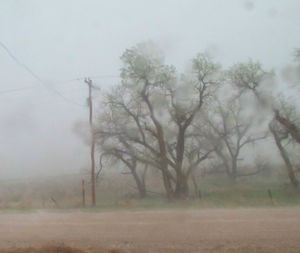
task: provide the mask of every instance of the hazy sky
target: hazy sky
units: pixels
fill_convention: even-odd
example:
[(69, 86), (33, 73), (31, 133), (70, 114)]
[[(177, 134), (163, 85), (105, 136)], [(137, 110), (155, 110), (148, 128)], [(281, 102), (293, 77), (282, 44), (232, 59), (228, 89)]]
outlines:
[[(0, 179), (51, 173), (78, 173), (79, 169), (89, 166), (89, 158), (88, 149), (72, 131), (75, 122), (88, 120), (88, 109), (65, 101), (51, 90), (52, 86), (70, 100), (83, 105), (87, 94), (86, 85), (81, 81), (66, 81), (86, 76), (97, 77), (93, 80), (99, 86), (106, 87), (118, 82), (120, 63), (119, 57), (125, 49), (143, 41), (152, 40), (164, 51), (167, 62), (174, 64), (182, 71), (190, 58), (198, 53), (207, 50), (226, 66), (250, 58), (261, 61), (268, 68), (279, 68), (289, 63), (292, 59), (293, 48), (300, 47), (300, 0), (258, 0), (254, 1), (232, 0), (114, 0), (107, 1), (97, 0), (0, 0), (0, 41), (6, 45), (17, 58), (43, 80), (44, 85), (35, 79), (10, 58), (6, 51), (0, 48), (1, 83), (0, 90)], [(32, 88), (13, 92), (1, 93), (1, 91), (31, 86)]]

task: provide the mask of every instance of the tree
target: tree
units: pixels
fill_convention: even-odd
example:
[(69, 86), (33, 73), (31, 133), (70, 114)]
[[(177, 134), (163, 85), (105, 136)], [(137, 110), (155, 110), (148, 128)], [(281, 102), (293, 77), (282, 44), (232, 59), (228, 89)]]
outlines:
[[(140, 198), (144, 198), (147, 196), (146, 183), (146, 175), (148, 168), (148, 164), (143, 165), (143, 169), (139, 168), (139, 167), (144, 164), (139, 164), (136, 157), (128, 149), (128, 147), (125, 142), (123, 147), (119, 145), (115, 147), (104, 148), (101, 150), (103, 150), (100, 156), (100, 164), (102, 168), (102, 161), (104, 157), (109, 156), (114, 158), (123, 163), (129, 171), (130, 172), (122, 172), (122, 174), (126, 174), (132, 175), (133, 178), (136, 184), (136, 189), (138, 190), (139, 196)], [(119, 142), (122, 143), (122, 141)]]
[(269, 124), (270, 133), (271, 132), (274, 138), (276, 145), (285, 164), (291, 184), (296, 188), (297, 188), (299, 183), (298, 182), (297, 178), (296, 178), (294, 169), (288, 154), (282, 143), (282, 141), (288, 138), (288, 132), (274, 120)]
[(238, 169), (238, 162), (241, 160), (240, 155), (242, 150), (249, 144), (253, 144), (258, 141), (266, 138), (266, 134), (260, 134), (255, 132), (252, 128), (254, 124), (254, 115), (250, 116), (243, 110), (241, 102), (239, 98), (231, 99), (227, 102), (223, 103), (217, 101), (216, 107), (212, 114), (208, 115), (207, 121), (210, 127), (211, 133), (207, 135), (215, 146), (215, 153), (221, 160), (228, 176), (234, 183), (238, 177), (256, 174), (260, 171), (241, 173)]
[[(285, 164), (287, 170), (288, 176), (293, 187), (298, 188), (298, 182), (297, 178), (295, 174), (295, 169), (290, 157), (292, 156), (285, 147), (293, 142), (297, 142), (291, 133), (289, 129), (288, 129), (282, 124), (277, 120), (276, 115), (273, 119), (269, 124), (269, 129), (273, 136), (276, 145)], [(289, 124), (293, 124), (296, 128), (299, 123), (297, 118), (299, 118), (296, 112), (296, 108), (288, 103), (288, 100), (282, 96), (281, 97), (277, 106), (277, 110), (283, 119), (288, 120)]]
[(275, 96), (271, 94), (268, 96), (257, 89), (262, 88), (264, 83), (268, 82), (275, 83), (272, 72), (266, 72), (262, 69), (261, 65), (250, 61), (246, 64), (238, 64), (232, 67), (232, 68), (229, 72), (229, 78), (233, 84), (240, 89), (240, 96), (244, 91), (251, 90), (260, 104), (270, 109), (271, 115), (273, 114), (273, 118), (269, 124), (269, 129), (272, 134), (278, 149), (285, 163), (291, 183), (291, 184), (297, 188), (298, 182), (295, 176), (294, 170), (287, 151), (282, 144), (282, 141), (290, 136), (295, 142), (300, 143), (300, 131), (296, 122), (292, 119), (291, 115), (286, 113), (286, 107), (282, 101), (281, 96)]
[(273, 102), (275, 98), (274, 96), (271, 100), (272, 94), (267, 95), (263, 94), (262, 90), (259, 90), (263, 84), (269, 82), (274, 83), (274, 75), (272, 72), (268, 72), (264, 71), (259, 63), (253, 63), (251, 60), (247, 63), (243, 63), (237, 64), (231, 68), (231, 69), (228, 73), (229, 78), (232, 83), (233, 84), (240, 89), (240, 95), (242, 95), (245, 91), (249, 90), (253, 92), (258, 101), (262, 106), (269, 107), (273, 113), (275, 120), (279, 122), (289, 133), (296, 142), (300, 144), (300, 131), (298, 127), (292, 122), (287, 118), (280, 114), (280, 112), (276, 106)]
[(125, 139), (128, 144), (132, 149), (135, 157), (139, 162), (150, 165), (160, 171), (168, 198), (186, 198), (189, 193), (189, 186), (188, 181), (192, 172), (203, 160), (207, 159), (212, 150), (204, 149), (200, 152), (201, 147), (197, 146), (197, 153), (195, 149), (195, 143), (193, 123), (198, 116), (204, 104), (208, 101), (219, 83), (218, 78), (220, 67), (216, 64), (205, 54), (199, 54), (192, 62), (192, 70), (179, 78), (173, 66), (165, 65), (160, 52), (150, 43), (143, 43), (125, 51), (121, 58), (123, 62), (121, 73), (122, 82), (118, 87), (108, 94), (106, 102), (109, 116), (114, 118), (115, 127), (104, 130), (103, 126), (98, 134)]
[[(120, 90), (116, 89), (114, 91), (114, 100), (111, 93), (107, 98), (108, 103), (106, 105), (105, 110), (101, 114), (98, 121), (101, 122), (96, 131), (97, 144), (101, 149), (100, 162), (101, 168), (103, 167), (102, 160), (106, 157), (110, 157), (117, 161), (121, 162), (130, 172), (122, 172), (122, 174), (131, 174), (136, 184), (136, 187), (139, 193), (140, 198), (144, 198), (147, 194), (146, 185), (146, 174), (148, 167), (148, 163), (144, 161), (140, 163), (136, 147), (134, 147), (130, 141), (132, 134), (130, 134), (130, 128), (128, 127), (130, 123), (130, 119), (127, 114), (122, 115), (122, 111), (118, 109), (118, 106), (123, 105), (115, 100), (118, 95)], [(125, 130), (126, 123), (128, 123), (126, 128)]]

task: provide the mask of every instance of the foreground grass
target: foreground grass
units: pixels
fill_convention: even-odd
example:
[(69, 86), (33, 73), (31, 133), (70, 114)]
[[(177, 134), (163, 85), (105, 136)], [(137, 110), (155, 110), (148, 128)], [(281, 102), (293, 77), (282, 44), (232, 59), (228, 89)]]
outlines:
[[(166, 253), (191, 253), (190, 251), (178, 250), (171, 249), (173, 250), (165, 249), (161, 250), (147, 249), (134, 249), (124, 251), (120, 249), (94, 249), (86, 250), (65, 246), (57, 246), (46, 246), (39, 248), (30, 247), (26, 248), (21, 248), (2, 250), (0, 248), (0, 253), (147, 253), (151, 252)], [(191, 252), (208, 253), (297, 253), (300, 251), (297, 249), (284, 249), (286, 250), (278, 249), (263, 248), (259, 247), (258, 248), (252, 247), (245, 247), (231, 248), (223, 249), (216, 247), (216, 248), (200, 250), (198, 251), (193, 251)]]
[(21, 248), (9, 249), (4, 249), (0, 250), (1, 253), (123, 253), (125, 252), (119, 249), (110, 249), (102, 248), (90, 250), (85, 250), (67, 246), (61, 245), (50, 245), (38, 248), (32, 247)]
[[(255, 208), (262, 207), (287, 207), (300, 206), (300, 190), (296, 190), (286, 185), (275, 183), (272, 184), (263, 182), (262, 183), (244, 182), (233, 185), (226, 184), (226, 180), (212, 181), (207, 180), (199, 186), (201, 191), (201, 198), (197, 197), (193, 197), (193, 190), (191, 186), (191, 198), (184, 200), (170, 201), (165, 198), (162, 193), (156, 194), (151, 194), (145, 199), (141, 199), (137, 198), (134, 191), (127, 195), (125, 190), (119, 189), (119, 191), (114, 191), (101, 185), (97, 193), (97, 205), (94, 209), (89, 207), (90, 200), (88, 192), (86, 198), (87, 207), (82, 209), (81, 192), (77, 190), (77, 194), (71, 196), (62, 192), (54, 196), (57, 202), (55, 205), (50, 197), (47, 203), (50, 205), (44, 205), (41, 198), (37, 195), (35, 201), (28, 196), (23, 198), (21, 194), (18, 198), (13, 198), (13, 194), (8, 192), (5, 196), (8, 201), (0, 201), (0, 211), (3, 212), (19, 211), (24, 212), (33, 211), (37, 209), (47, 209), (60, 210), (77, 209), (89, 211), (138, 210), (148, 210), (178, 208), (228, 208), (251, 207)], [(269, 192), (271, 192), (272, 198), (271, 200)]]
[[(260, 187), (248, 185), (238, 185), (231, 187), (224, 186), (205, 189), (202, 192), (202, 198), (191, 198), (184, 200), (178, 200), (170, 201), (163, 197), (151, 196), (147, 198), (143, 199), (134, 198), (130, 199), (123, 199), (119, 200), (112, 197), (108, 198), (104, 196), (97, 199), (97, 207), (92, 209), (90, 208), (84, 209), (87, 210), (127, 210), (143, 209), (152, 210), (158, 209), (181, 208), (228, 208), (251, 207), (255, 208), (264, 207), (287, 207), (300, 206), (300, 191), (290, 188), (283, 189), (279, 186), (267, 187)], [(272, 197), (271, 199), (268, 190), (271, 192)]]
[(1, 253), (86, 253), (86, 251), (81, 250), (66, 246), (45, 246), (41, 248), (35, 248), (31, 247), (25, 248), (9, 249), (5, 250), (0, 250)]

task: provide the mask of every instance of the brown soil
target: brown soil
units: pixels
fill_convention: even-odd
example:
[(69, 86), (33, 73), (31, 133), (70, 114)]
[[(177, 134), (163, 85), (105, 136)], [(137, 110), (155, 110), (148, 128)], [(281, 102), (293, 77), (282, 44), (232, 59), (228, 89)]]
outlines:
[(119, 211), (98, 213), (94, 212), (46, 212), (42, 211), (31, 213), (0, 214), (0, 248), (39, 246), (47, 244), (64, 244), (88, 249), (106, 246), (112, 248), (134, 249), (135, 252), (159, 252), (166, 251), (170, 252), (175, 250), (220, 252), (220, 250), (240, 248), (265, 248), (279, 252), (295, 251), (300, 253), (300, 208), (271, 208), (269, 209), (221, 209), (154, 211)]

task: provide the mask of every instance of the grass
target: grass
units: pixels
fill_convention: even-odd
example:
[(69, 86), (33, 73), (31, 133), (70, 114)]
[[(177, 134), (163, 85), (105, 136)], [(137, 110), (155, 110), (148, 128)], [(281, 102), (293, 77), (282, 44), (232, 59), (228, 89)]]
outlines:
[(115, 248), (110, 249), (104, 248), (100, 248), (88, 250), (85, 250), (67, 246), (63, 245), (46, 245), (48, 246), (38, 247), (40, 248), (34, 247), (15, 248), (13, 249), (0, 249), (0, 253), (125, 253), (125, 252), (119, 249), (113, 249)]
[[(296, 206), (300, 206), (300, 191), (291, 188), (283, 189), (279, 185), (274, 185), (267, 187), (263, 186), (238, 184), (238, 185), (232, 187), (222, 186), (216, 186), (202, 189), (202, 199), (194, 198), (185, 200), (169, 201), (161, 197), (149, 197), (145, 199), (134, 199), (117, 201), (113, 198), (109, 199), (99, 198), (97, 201), (97, 206), (96, 210), (112, 210), (119, 209), (124, 210), (147, 209), (151, 210), (155, 209), (174, 208), (227, 208), (250, 207), (275, 207)], [(271, 201), (267, 190), (270, 189), (273, 197)]]
[(45, 247), (37, 248), (31, 247), (23, 248), (9, 249), (5, 250), (1, 250), (1, 253), (86, 253), (86, 251), (70, 247), (66, 246), (43, 246)]
[[(272, 177), (268, 175), (267, 177), (250, 177), (239, 181), (233, 186), (226, 176), (214, 176), (203, 179), (199, 179), (199, 187), (201, 191), (202, 197), (201, 199), (193, 197), (187, 200), (173, 201), (168, 201), (164, 197), (157, 195), (150, 195), (147, 199), (125, 198), (113, 191), (106, 191), (104, 186), (100, 187), (97, 200), (97, 210), (110, 210), (119, 209), (123, 210), (146, 209), (182, 208), (227, 208), (250, 207), (271, 207), (300, 206), (300, 190), (293, 189), (288, 183), (284, 183), (281, 175), (278, 180), (274, 174)], [(268, 193), (269, 188), (271, 191), (273, 199), (271, 200)], [(193, 195), (193, 188), (191, 184), (190, 191), (191, 195)], [(155, 188), (151, 189), (150, 186), (150, 190), (155, 191), (160, 191)], [(125, 202), (129, 199), (130, 200), (129, 204)], [(127, 188), (122, 188), (123, 192)]]
[[(226, 187), (222, 186), (216, 187), (212, 187), (202, 190), (202, 199), (192, 198), (185, 200), (178, 200), (170, 201), (163, 197), (151, 196), (145, 199), (131, 198), (119, 198), (116, 196), (107, 197), (103, 196), (97, 199), (97, 206), (94, 208), (90, 208), (88, 204), (87, 208), (83, 208), (79, 205), (75, 205), (67, 199), (63, 206), (59, 207), (53, 206), (45, 209), (60, 210), (77, 209), (89, 211), (102, 211), (125, 210), (150, 210), (176, 208), (227, 208), (250, 207), (275, 207), (296, 206), (300, 206), (300, 191), (289, 188), (283, 190), (280, 186), (267, 187), (244, 185), (237, 185), (233, 187)], [(42, 207), (38, 206), (36, 207), (19, 205), (16, 203), (12, 202), (8, 205), (0, 207), (0, 211), (19, 211), (24, 212), (33, 211)], [(273, 199), (271, 200), (268, 194), (268, 189), (271, 189)], [(89, 199), (87, 199), (87, 204), (90, 203)]]
[[(89, 186), (87, 186), (86, 200), (87, 208), (82, 208), (81, 199), (80, 177), (61, 177), (45, 180), (9, 182), (0, 184), (0, 212), (15, 211), (27, 212), (39, 209), (61, 210), (76, 209), (89, 211), (134, 210), (146, 210), (173, 208), (227, 208), (250, 207), (271, 207), (300, 206), (300, 192), (291, 188), (282, 181), (275, 178), (247, 178), (246, 180), (240, 181), (235, 185), (230, 184), (226, 177), (213, 176), (198, 180), (202, 196), (201, 199), (192, 197), (187, 200), (173, 201), (169, 201), (162, 196), (163, 190), (160, 184), (160, 178), (149, 180), (148, 186), (149, 190), (161, 193), (160, 195), (151, 194), (147, 199), (140, 199), (136, 198), (136, 190), (128, 185), (135, 185), (129, 178), (120, 180), (113, 177), (104, 178), (99, 184), (97, 190), (97, 208), (89, 208), (90, 200)], [(270, 188), (274, 199), (271, 202), (267, 190)], [(193, 187), (191, 186), (190, 192), (193, 196)], [(56, 203), (51, 199), (55, 199)]]
[[(132, 248), (134, 249), (124, 251), (120, 249), (106, 249), (102, 248), (86, 250), (65, 246), (60, 246), (52, 245), (50, 246), (46, 246), (39, 248), (30, 247), (24, 248), (19, 248), (3, 250), (0, 249), (0, 253), (126, 253), (147, 253), (151, 252), (168, 253), (190, 253), (190, 251), (172, 249), (168, 249), (153, 251), (153, 249), (138, 249)], [(214, 247), (216, 248), (201, 250), (197, 252), (202, 253), (297, 253), (300, 251), (297, 249), (287, 249), (283, 251), (278, 249), (273, 248), (251, 247), (244, 247), (228, 248)]]

